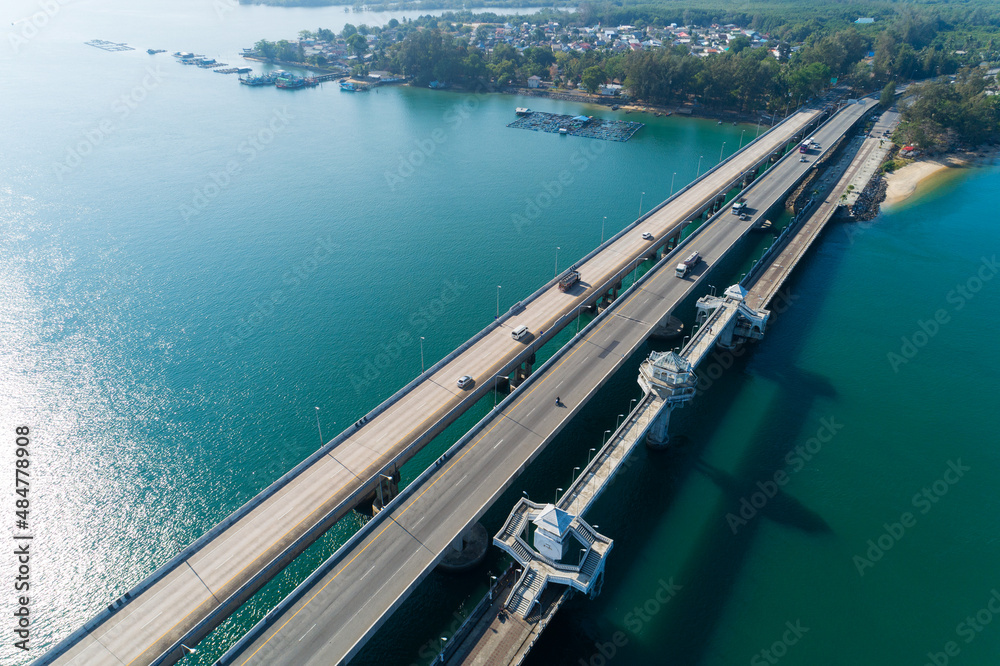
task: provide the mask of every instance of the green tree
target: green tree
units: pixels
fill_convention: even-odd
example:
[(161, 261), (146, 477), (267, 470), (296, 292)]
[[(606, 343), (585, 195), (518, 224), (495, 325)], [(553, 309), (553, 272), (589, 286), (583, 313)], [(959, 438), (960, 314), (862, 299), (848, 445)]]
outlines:
[(347, 45), (351, 52), (359, 57), (363, 56), (367, 52), (368, 46), (367, 40), (359, 34), (356, 33), (347, 38)]
[(277, 57), (277, 48), (275, 43), (265, 40), (260, 40), (254, 45), (254, 50), (267, 60), (272, 61)]
[(606, 76), (604, 70), (598, 66), (591, 66), (582, 72), (582, 83), (585, 89), (590, 93), (595, 93), (599, 87), (605, 80)]
[(880, 103), (882, 107), (887, 108), (891, 107), (895, 101), (895, 92), (896, 84), (890, 81), (882, 90), (880, 98)]

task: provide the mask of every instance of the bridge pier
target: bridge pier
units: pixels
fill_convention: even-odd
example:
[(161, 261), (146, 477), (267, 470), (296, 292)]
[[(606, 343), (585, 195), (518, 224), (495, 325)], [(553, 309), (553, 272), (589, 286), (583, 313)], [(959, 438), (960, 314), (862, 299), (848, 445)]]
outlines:
[(622, 283), (618, 282), (617, 284), (613, 285), (611, 289), (599, 298), (596, 303), (598, 312), (602, 311), (609, 306), (616, 300), (622, 287)]
[(398, 468), (390, 475), (380, 474), (378, 478), (376, 487), (372, 492), (364, 497), (354, 509), (365, 515), (373, 516), (379, 512), (393, 499), (397, 496), (399, 491), (398, 486), (401, 477)]
[(677, 404), (669, 403), (664, 405), (656, 415), (650, 425), (646, 438), (647, 447), (652, 450), (663, 450), (668, 447), (670, 438), (668, 429), (671, 415)]
[(514, 377), (510, 381), (511, 388), (516, 388), (522, 383), (531, 375), (535, 361), (535, 354), (531, 354), (526, 360), (518, 365), (514, 371)]
[(481, 523), (476, 522), (456, 537), (448, 549), (444, 557), (437, 566), (439, 570), (447, 572), (462, 572), (473, 568), (482, 563), (485, 558), (490, 540), (485, 528)]
[(671, 339), (679, 337), (683, 334), (684, 326), (683, 322), (674, 316), (670, 315), (659, 323), (653, 330), (650, 335), (651, 338), (662, 340)]

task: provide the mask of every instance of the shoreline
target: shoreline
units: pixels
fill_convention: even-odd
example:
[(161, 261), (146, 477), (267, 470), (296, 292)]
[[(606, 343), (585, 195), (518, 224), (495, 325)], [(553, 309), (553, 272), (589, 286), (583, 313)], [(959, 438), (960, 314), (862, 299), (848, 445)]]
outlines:
[(882, 205), (888, 207), (900, 204), (919, 192), (932, 178), (949, 170), (995, 164), (1000, 154), (1000, 148), (986, 148), (969, 151), (961, 151), (933, 157), (921, 158), (885, 175), (887, 184), (886, 197)]

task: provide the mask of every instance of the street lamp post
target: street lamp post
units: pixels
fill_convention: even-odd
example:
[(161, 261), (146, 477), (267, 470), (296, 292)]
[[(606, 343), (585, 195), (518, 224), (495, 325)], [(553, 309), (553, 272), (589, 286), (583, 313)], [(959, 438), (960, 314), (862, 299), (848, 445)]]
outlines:
[(670, 196), (672, 196), (674, 189), (674, 184), (677, 173), (673, 171), (673, 174), (671, 182), (670, 192)]
[(756, 127), (755, 133), (755, 137), (756, 139), (759, 135), (759, 128), (761, 120), (761, 118), (759, 118)]
[(321, 447), (323, 446), (324, 442), (322, 432), (320, 425), (319, 416), (319, 412), (320, 408), (316, 405), (315, 411), (320, 441)]
[(447, 641), (447, 637), (442, 636), (440, 639), (440, 645), (441, 649), (440, 654), (440, 663), (444, 663), (444, 653), (445, 645)]
[(496, 575), (489, 574), (490, 583), (489, 588), (489, 599), (491, 603), (492, 601), (493, 585), (497, 579)]
[(499, 316), (499, 300), (501, 285), (497, 285), (496, 306), (496, 317), (498, 320)]
[(726, 143), (725, 140), (722, 144), (722, 148), (720, 150), (720, 155), (719, 162), (721, 163)]
[(421, 375), (424, 371), (424, 359), (423, 346), (424, 336), (420, 336), (419, 340), (420, 340), (421, 367)]
[(559, 251), (561, 248), (557, 246), (556, 250), (555, 261), (555, 266), (554, 277), (559, 274), (558, 273), (558, 255)]
[(604, 216), (603, 219), (602, 223), (601, 236), (601, 244), (603, 245), (604, 234), (605, 232), (605, 227), (607, 216)]
[(611, 430), (605, 430), (603, 435), (602, 438), (602, 448), (606, 443), (606, 438), (611, 432)]
[(743, 129), (741, 133), (741, 134), (738, 151), (739, 150), (740, 150), (742, 146), (743, 137), (744, 137), (746, 130), (747, 129)]
[(596, 452), (596, 448), (590, 448), (588, 454), (588, 465), (591, 460), (592, 455)]
[(700, 166), (703, 156), (703, 155), (699, 157), (698, 165), (696, 171), (696, 178), (700, 176)]
[(645, 193), (641, 191), (639, 210), (639, 217), (643, 216), (642, 215), (642, 208), (643, 198)]

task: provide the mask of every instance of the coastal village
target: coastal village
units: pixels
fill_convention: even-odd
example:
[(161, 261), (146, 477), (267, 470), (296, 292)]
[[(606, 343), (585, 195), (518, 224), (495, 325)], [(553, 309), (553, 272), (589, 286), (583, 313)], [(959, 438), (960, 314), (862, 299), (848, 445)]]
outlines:
[[(541, 23), (493, 23), (477, 22), (467, 23), (435, 20), (431, 23), (443, 33), (488, 53), (504, 45), (522, 52), (528, 48), (550, 49), (557, 61), (549, 67), (546, 76), (532, 75), (522, 80), (510, 80), (512, 86), (542, 90), (556, 88), (570, 90), (585, 88), (581, 77), (567, 77), (558, 62), (560, 53), (584, 55), (596, 51), (612, 54), (678, 47), (684, 52), (699, 57), (708, 57), (727, 51), (734, 40), (741, 39), (744, 46), (756, 47), (767, 46), (775, 59), (788, 56), (781, 53), (777, 41), (752, 29), (731, 24), (702, 26), (679, 26), (675, 23), (663, 27), (630, 25), (581, 27), (562, 25), (554, 20)], [(300, 32), (299, 39), (274, 42), (260, 41), (252, 48), (244, 49), (243, 57), (280, 63), (285, 65), (317, 68), (377, 84), (404, 80), (401, 74), (373, 68), (380, 54), (413, 31), (394, 19), (385, 26), (347, 25), (340, 36), (327, 29)], [(612, 78), (599, 83), (591, 92), (603, 96), (628, 96), (620, 79)], [(451, 81), (432, 81), (431, 88), (448, 87)], [(790, 45), (789, 52), (797, 51), (800, 46)], [(858, 19), (863, 24), (872, 19)]]

